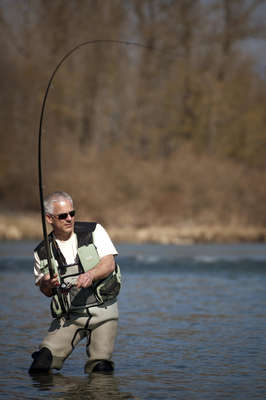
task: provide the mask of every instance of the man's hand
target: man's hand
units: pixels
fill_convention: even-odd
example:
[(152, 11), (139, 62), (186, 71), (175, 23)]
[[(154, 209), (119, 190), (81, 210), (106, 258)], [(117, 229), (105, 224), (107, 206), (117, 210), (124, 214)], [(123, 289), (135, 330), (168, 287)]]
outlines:
[(76, 282), (77, 289), (78, 288), (86, 288), (92, 285), (92, 284), (94, 277), (93, 271), (87, 271), (87, 272), (80, 275), (79, 276)]
[(58, 276), (56, 273), (52, 279), (50, 279), (50, 275), (49, 273), (45, 275), (44, 275), (40, 281), (39, 285), (42, 292), (43, 293), (48, 297), (51, 297), (53, 294), (53, 289), (59, 286), (60, 284), (58, 280)]
[(114, 257), (113, 255), (107, 255), (103, 257), (102, 257), (99, 262), (95, 267), (84, 273), (80, 275), (79, 276), (76, 282), (77, 289), (78, 288), (86, 288), (92, 285), (93, 281), (96, 281), (100, 279), (104, 279), (106, 277), (112, 272), (113, 272), (115, 268), (115, 264)]

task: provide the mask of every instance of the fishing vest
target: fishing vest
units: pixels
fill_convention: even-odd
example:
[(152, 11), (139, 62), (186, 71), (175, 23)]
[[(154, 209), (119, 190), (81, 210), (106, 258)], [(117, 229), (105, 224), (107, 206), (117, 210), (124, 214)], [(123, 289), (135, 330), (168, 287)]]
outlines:
[[(96, 223), (92, 222), (76, 222), (74, 226), (74, 231), (77, 236), (78, 247), (76, 259), (74, 264), (68, 265), (65, 260), (54, 238), (53, 231), (48, 236), (48, 243), (50, 247), (51, 257), (51, 262), (54, 272), (58, 274), (60, 285), (53, 295), (51, 303), (51, 312), (53, 317), (58, 318), (65, 314), (74, 313), (83, 314), (87, 312), (87, 308), (99, 305), (115, 299), (119, 293), (121, 285), (121, 275), (119, 266), (116, 264), (115, 270), (108, 277), (93, 282), (91, 286), (87, 288), (78, 288), (74, 285), (79, 275), (90, 270), (99, 263), (100, 259), (95, 246), (93, 243), (93, 238), (92, 234), (96, 227)], [(43, 241), (35, 248), (40, 260), (40, 269), (43, 274), (49, 273), (47, 256), (44, 241)], [(71, 286), (69, 290), (62, 289), (64, 283), (65, 287)]]

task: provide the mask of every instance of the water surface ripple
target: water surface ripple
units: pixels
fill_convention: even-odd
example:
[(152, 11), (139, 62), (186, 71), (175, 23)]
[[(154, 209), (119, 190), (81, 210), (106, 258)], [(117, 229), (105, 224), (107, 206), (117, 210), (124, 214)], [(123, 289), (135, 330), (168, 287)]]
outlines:
[(0, 281), (1, 301), (0, 330), (0, 352), (1, 362), (0, 399), (165, 399), (251, 399), (266, 399), (266, 335), (266, 245), (202, 246), (119, 245), (119, 263), (123, 273), (123, 288), (119, 299), (120, 309), (120, 323), (114, 358), (116, 367), (114, 375), (93, 374), (90, 378), (83, 374), (83, 367), (86, 361), (85, 342), (80, 344), (66, 362), (62, 370), (37, 379), (30, 377), (27, 372), (31, 359), (31, 352), (36, 350), (46, 331), (49, 323), (49, 300), (40, 294), (33, 284), (31, 251), (35, 244), (26, 242), (1, 242), (0, 247)]

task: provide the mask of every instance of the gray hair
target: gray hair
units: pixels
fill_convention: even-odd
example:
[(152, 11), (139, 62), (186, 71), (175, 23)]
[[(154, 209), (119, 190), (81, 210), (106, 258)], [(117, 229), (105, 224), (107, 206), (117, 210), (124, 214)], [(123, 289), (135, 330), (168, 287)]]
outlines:
[(73, 201), (71, 197), (68, 193), (60, 191), (56, 191), (48, 196), (44, 199), (44, 205), (45, 213), (49, 214), (53, 214), (54, 207), (54, 203), (57, 202), (59, 202), (61, 200), (67, 200), (71, 202), (71, 203), (73, 207)]

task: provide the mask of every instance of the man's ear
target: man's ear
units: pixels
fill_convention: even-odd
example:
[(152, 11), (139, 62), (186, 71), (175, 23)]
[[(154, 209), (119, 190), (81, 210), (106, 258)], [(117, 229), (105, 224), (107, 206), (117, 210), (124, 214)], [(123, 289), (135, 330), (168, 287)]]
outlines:
[(52, 217), (48, 214), (44, 215), (46, 216), (46, 221), (50, 224), (52, 224)]

